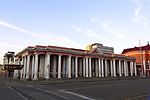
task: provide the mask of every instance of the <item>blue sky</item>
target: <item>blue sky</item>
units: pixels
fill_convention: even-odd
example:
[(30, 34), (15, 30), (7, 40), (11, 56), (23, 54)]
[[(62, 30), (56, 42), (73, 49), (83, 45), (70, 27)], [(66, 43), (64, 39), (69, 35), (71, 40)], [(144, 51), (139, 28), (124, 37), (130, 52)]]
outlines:
[(28, 46), (41, 45), (49, 45), (62, 46), (83, 49), (88, 44), (98, 42), (104, 44), (102, 45), (110, 46), (114, 47), (115, 51), (117, 54), (121, 53), (124, 48), (131, 48), (129, 47), (139, 46), (139, 39), (142, 45), (146, 45), (149, 40), (150, 36), (150, 32), (149, 28), (150, 24), (149, 22), (150, 18), (150, 0), (0, 0), (0, 63), (2, 63), (3, 55), (8, 51), (15, 51), (16, 53), (21, 50)]

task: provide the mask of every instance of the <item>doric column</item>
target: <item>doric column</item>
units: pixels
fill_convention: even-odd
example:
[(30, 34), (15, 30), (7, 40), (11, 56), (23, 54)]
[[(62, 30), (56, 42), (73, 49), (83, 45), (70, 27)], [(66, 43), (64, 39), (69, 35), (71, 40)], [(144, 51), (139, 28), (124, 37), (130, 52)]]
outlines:
[(67, 68), (68, 66), (67, 70), (68, 78), (71, 78), (71, 56), (69, 56), (68, 59), (68, 65)]
[(27, 62), (26, 57), (25, 55), (24, 57), (24, 65), (23, 74), (23, 78), (25, 78), (26, 74), (26, 69), (27, 65), (26, 60)]
[(107, 59), (105, 59), (105, 74), (106, 78), (108, 75), (108, 71), (107, 68), (108, 70), (107, 65)]
[(95, 60), (95, 67), (96, 77), (98, 77), (98, 62), (96, 58)]
[(92, 77), (91, 70), (92, 66), (91, 68), (91, 58), (89, 58), (89, 77)]
[(116, 69), (115, 58), (113, 61), (113, 65), (114, 77), (116, 77)]
[(62, 70), (63, 68), (62, 73), (63, 77), (66, 77), (66, 57), (64, 57), (62, 58), (63, 64)]
[(103, 63), (103, 59), (101, 59), (102, 71), (102, 77), (104, 77), (104, 68)]
[(75, 77), (78, 77), (78, 57), (75, 57)]
[(35, 67), (34, 69), (35, 65), (35, 56), (33, 54), (32, 59), (32, 69), (31, 78), (35, 77), (34, 76), (34, 71)]
[(22, 59), (22, 63), (23, 67), (21, 71), (21, 78), (24, 78), (24, 72), (25, 68), (24, 64), (25, 60), (23, 56)]
[(75, 77), (75, 57), (72, 57), (71, 62), (71, 76), (74, 77)]
[(121, 69), (121, 60), (119, 60), (119, 76), (122, 76)]
[(86, 62), (86, 67), (85, 65), (86, 69), (86, 77), (88, 77), (88, 68), (89, 70), (88, 61), (88, 57), (85, 58)]
[(74, 57), (71, 57), (71, 77), (74, 77), (74, 70), (75, 64)]
[(61, 55), (59, 55), (58, 58), (58, 78), (61, 78)]
[(29, 71), (30, 63), (30, 55), (28, 55), (27, 58), (27, 68), (26, 75), (26, 79), (29, 79), (29, 75), (30, 75)]
[[(21, 70), (14, 70), (13, 78), (16, 78), (20, 77), (19, 74), (20, 76), (19, 71)], [(20, 65), (20, 59), (18, 59), (20, 58), (16, 59), (15, 64)]]
[(18, 71), (20, 70), (14, 70), (13, 78), (15, 78), (15, 80), (18, 76)]
[(110, 60), (110, 67), (111, 71), (109, 72), (111, 72), (111, 76), (113, 76), (113, 60)]
[(127, 68), (126, 63), (126, 61), (124, 61), (124, 73), (126, 77), (127, 75), (127, 71), (126, 66)]
[(81, 57), (79, 60), (79, 76), (82, 76), (83, 78), (83, 59)]
[(129, 71), (128, 66), (129, 68), (128, 63), (128, 61), (126, 61), (126, 72), (128, 77), (129, 75)]
[(35, 54), (35, 65), (34, 69), (35, 67), (34, 72), (34, 79), (32, 80), (37, 80), (38, 72), (38, 54)]
[(53, 63), (54, 61), (53, 66), (53, 73), (52, 74), (54, 78), (56, 78), (56, 74), (57, 74), (56, 70), (57, 66), (57, 56), (54, 56)]
[[(23, 72), (23, 67), (20, 71), (20, 78), (22, 78)], [(23, 56), (22, 58), (22, 63), (19, 64), (23, 65)]]
[(85, 58), (83, 58), (83, 77), (85, 77)]
[(133, 62), (131, 60), (130, 65), (130, 73), (132, 77), (133, 75)]
[(101, 62), (100, 58), (98, 59), (99, 65), (99, 69), (98, 67), (99, 71), (99, 77), (101, 77)]
[(45, 76), (44, 74), (45, 78), (45, 79), (49, 79), (49, 75), (50, 65), (50, 54), (47, 53), (45, 56)]
[(136, 62), (134, 62), (134, 66), (135, 76), (137, 76), (137, 71), (136, 66)]
[[(21, 78), (21, 70), (17, 70), (18, 74), (17, 77), (20, 78)], [(22, 59), (18, 58), (18, 65), (22, 65), (20, 60)]]
[(145, 60), (143, 60), (143, 67), (144, 71), (143, 75), (146, 75), (146, 69)]

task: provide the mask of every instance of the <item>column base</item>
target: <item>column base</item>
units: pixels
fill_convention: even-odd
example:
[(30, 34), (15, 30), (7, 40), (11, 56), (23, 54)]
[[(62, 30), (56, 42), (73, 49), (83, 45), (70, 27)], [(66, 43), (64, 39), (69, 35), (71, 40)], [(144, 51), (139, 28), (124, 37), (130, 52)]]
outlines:
[(33, 78), (33, 80), (39, 80), (37, 78)]
[(49, 80), (49, 78), (45, 78), (45, 80)]

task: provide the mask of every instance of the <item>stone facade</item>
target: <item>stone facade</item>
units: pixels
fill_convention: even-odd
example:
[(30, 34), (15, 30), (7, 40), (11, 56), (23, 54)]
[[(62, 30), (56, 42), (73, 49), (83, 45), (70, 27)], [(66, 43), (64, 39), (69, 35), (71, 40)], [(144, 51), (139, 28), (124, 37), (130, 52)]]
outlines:
[(16, 57), (16, 63), (21, 64), (24, 66), (20, 73), (21, 77), (22, 78), (36, 80), (40, 79), (61, 78), (67, 78), (88, 77), (112, 77), (121, 76), (119, 77), (126, 76), (136, 76), (136, 67), (135, 58), (126, 56), (120, 54), (108, 53), (99, 53), (102, 51), (100, 51), (96, 48), (93, 49), (89, 51), (90, 50), (84, 50), (71, 48), (52, 46), (42, 46), (36, 45), (38, 46), (30, 46), (26, 48), (17, 54), (16, 53), (15, 59)]

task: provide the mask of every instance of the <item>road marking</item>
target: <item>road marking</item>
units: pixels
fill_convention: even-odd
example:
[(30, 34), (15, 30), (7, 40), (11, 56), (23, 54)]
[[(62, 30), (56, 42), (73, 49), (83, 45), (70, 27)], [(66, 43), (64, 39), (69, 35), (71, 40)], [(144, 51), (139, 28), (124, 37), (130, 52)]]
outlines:
[(73, 92), (62, 90), (58, 90), (65, 93), (74, 95), (87, 100), (96, 100), (94, 99), (89, 97), (79, 94)]
[(15, 92), (25, 100), (29, 100), (27, 98), (20, 93), (16, 91), (16, 90), (11, 87), (9, 87), (11, 90)]
[(147, 95), (141, 95), (139, 96), (131, 97), (124, 100), (130, 100), (135, 99), (135, 100), (139, 98), (149, 96)]
[(56, 93), (50, 92), (50, 91), (39, 88), (37, 88), (37, 89), (42, 91), (48, 93), (55, 95), (66, 100), (69, 100), (67, 98)]
[[(51, 92), (47, 90), (39, 88), (40, 87), (35, 88), (37, 89), (44, 92), (52, 94), (59, 97), (64, 99), (67, 100), (69, 100), (67, 98), (56, 93)], [(30, 85), (26, 85), (26, 86), (34, 88), (34, 86)]]

